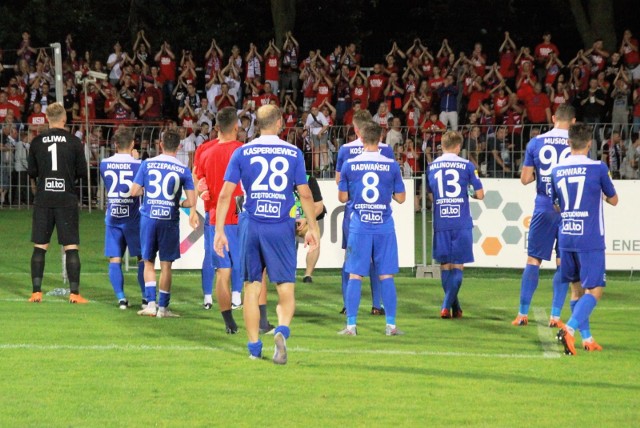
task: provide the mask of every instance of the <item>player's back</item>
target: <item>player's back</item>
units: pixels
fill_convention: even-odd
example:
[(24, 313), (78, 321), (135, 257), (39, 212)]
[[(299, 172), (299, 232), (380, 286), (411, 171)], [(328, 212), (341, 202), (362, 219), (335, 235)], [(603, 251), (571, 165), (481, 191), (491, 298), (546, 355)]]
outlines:
[(559, 234), (559, 246), (561, 250), (578, 251), (602, 250), (605, 248), (604, 235), (603, 202), (602, 193), (609, 197), (615, 195), (615, 190), (606, 165), (600, 161), (592, 160), (583, 155), (569, 156), (552, 170), (552, 198), (557, 201), (561, 211), (561, 224)]
[(87, 168), (82, 143), (78, 138), (63, 129), (54, 128), (44, 131), (33, 140), (30, 147), (29, 160), (29, 174), (37, 178), (37, 190), (35, 204), (42, 206), (71, 206), (77, 203), (75, 179), (87, 176)]
[(391, 203), (393, 194), (405, 192), (399, 167), (396, 161), (385, 156), (378, 152), (370, 152), (366, 151), (346, 162), (342, 169), (339, 186), (340, 191), (348, 191), (351, 207), (354, 211), (350, 224), (350, 231), (356, 231), (362, 233), (385, 232), (394, 231), (393, 219), (391, 215)]
[[(243, 146), (243, 143), (236, 141), (229, 141), (222, 143), (218, 143), (213, 146), (207, 151), (203, 173), (203, 177), (205, 178), (210, 195), (210, 206), (213, 211), (217, 206), (217, 201), (221, 190), (224, 184), (224, 178), (228, 165), (233, 154), (237, 149)], [(229, 209), (226, 216), (225, 224), (238, 224), (238, 213), (233, 209)], [(232, 196), (234, 202), (236, 197), (243, 194), (242, 187), (237, 185)], [(210, 218), (215, 222), (215, 214)]]
[(131, 197), (131, 189), (133, 182), (142, 161), (134, 159), (130, 154), (116, 154), (108, 158), (103, 159), (100, 164), (100, 173), (104, 182), (107, 192), (107, 209), (105, 215), (105, 223), (108, 225), (113, 225), (126, 223), (130, 221), (139, 221), (140, 197)]
[(570, 154), (570, 149), (568, 143), (568, 130), (555, 128), (532, 139), (527, 146), (525, 155), (524, 166), (534, 167), (536, 179), (536, 193), (535, 206), (536, 210), (541, 210), (548, 211), (553, 210), (553, 205), (549, 196), (551, 192), (551, 172), (553, 168)]
[(194, 188), (191, 174), (187, 166), (183, 165), (177, 158), (163, 154), (143, 161), (134, 181), (145, 188), (143, 203), (139, 212), (144, 216), (160, 220), (172, 220), (177, 221), (179, 217), (179, 203), (182, 193), (182, 187), (189, 190)]
[(301, 150), (273, 135), (264, 135), (237, 149), (233, 154), (224, 177), (226, 181), (237, 183), (241, 180), (246, 195), (243, 207), (251, 218), (259, 222), (275, 223), (290, 219), (289, 213), (294, 203), (293, 189), (298, 185), (307, 183), (303, 154)]
[(432, 162), (429, 166), (428, 181), (429, 191), (433, 196), (434, 230), (439, 231), (458, 229), (469, 229), (473, 227), (469, 204), (467, 189), (471, 183), (475, 189), (481, 188), (480, 182), (477, 176), (477, 172), (473, 163), (452, 153), (445, 153)]
[[(363, 153), (364, 146), (360, 138), (345, 144), (339, 148), (336, 164), (336, 171), (340, 172), (345, 162)], [(392, 148), (385, 143), (379, 143), (379, 151), (382, 155), (391, 159), (395, 159), (395, 156)]]

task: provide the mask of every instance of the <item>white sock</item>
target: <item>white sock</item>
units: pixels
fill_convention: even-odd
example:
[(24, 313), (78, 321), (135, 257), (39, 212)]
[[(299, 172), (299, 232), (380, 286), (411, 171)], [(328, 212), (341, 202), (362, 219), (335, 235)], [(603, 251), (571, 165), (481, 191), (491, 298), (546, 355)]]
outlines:
[(396, 325), (394, 324), (387, 324), (387, 328), (388, 327), (392, 329), (395, 329), (396, 327)]
[(232, 294), (232, 304), (238, 306), (242, 304), (241, 296), (241, 292), (235, 291), (233, 291)]
[(355, 324), (353, 325), (347, 325), (347, 329), (350, 330), (354, 330), (356, 329), (356, 325)]
[(204, 304), (212, 304), (212, 296), (211, 294), (208, 294), (204, 295)]

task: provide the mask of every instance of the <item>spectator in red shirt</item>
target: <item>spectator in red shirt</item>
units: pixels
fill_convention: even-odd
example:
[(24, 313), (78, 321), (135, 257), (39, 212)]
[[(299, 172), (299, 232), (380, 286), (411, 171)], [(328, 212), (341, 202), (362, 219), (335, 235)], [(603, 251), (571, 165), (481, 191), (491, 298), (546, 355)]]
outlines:
[(204, 74), (205, 82), (208, 82), (224, 68), (223, 61), (223, 53), (222, 49), (218, 46), (216, 41), (214, 37), (211, 42), (210, 46), (208, 50), (205, 54), (205, 70)]
[(469, 94), (469, 98), (467, 106), (467, 112), (475, 112), (478, 108), (483, 100), (489, 97), (489, 95), (485, 88), (484, 83), (481, 76), (477, 76), (474, 80), (471, 86)]
[[(345, 131), (345, 134), (348, 133), (348, 129), (352, 126), (353, 122), (353, 117), (356, 112), (362, 109), (360, 99), (355, 99), (352, 104), (352, 107), (345, 113), (343, 121), (344, 125), (347, 127), (347, 131)], [(640, 112), (640, 107), (639, 110)]]
[(280, 105), (279, 99), (272, 91), (271, 83), (266, 81), (263, 87), (263, 93), (258, 97), (259, 101), (259, 105), (258, 107), (266, 105), (273, 103), (278, 106)]
[(29, 132), (32, 138), (33, 137), (37, 136), (45, 127), (47, 123), (47, 119), (45, 114), (41, 112), (41, 107), (40, 103), (36, 101), (32, 104), (33, 111), (27, 119), (27, 123), (29, 126)]
[(161, 97), (160, 91), (154, 86), (154, 79), (150, 76), (145, 76), (143, 80), (144, 84), (144, 92), (143, 92), (140, 104), (140, 117), (146, 121), (159, 121), (161, 118), (163, 109), (160, 101)]
[(20, 116), (20, 111), (18, 107), (12, 103), (9, 103), (7, 93), (4, 91), (0, 91), (0, 122), (4, 122), (6, 116), (8, 111), (11, 110), (13, 114), (13, 117), (19, 120)]
[(402, 110), (403, 110), (405, 117), (405, 124), (407, 128), (409, 136), (415, 136), (417, 132), (418, 126), (421, 122), (421, 116), (422, 104), (418, 100), (414, 94), (410, 94), (408, 99), (404, 105)]
[(280, 135), (280, 139), (286, 140), (290, 132), (295, 132), (295, 128), (297, 124), (298, 120), (297, 108), (295, 104), (288, 94), (285, 98), (285, 102), (283, 112), (283, 117), (284, 125), (282, 133)]
[(229, 94), (229, 85), (226, 83), (222, 83), (220, 86), (221, 90), (220, 94), (216, 96), (214, 102), (216, 107), (216, 111), (220, 111), (223, 107), (235, 106), (236, 101), (233, 96)]
[(249, 51), (245, 57), (246, 66), (245, 81), (251, 83), (255, 79), (261, 77), (261, 64), (263, 60), (262, 56), (258, 53), (256, 44), (250, 43), (250, 47)]
[[(317, 71), (316, 80), (314, 84), (313, 88), (316, 94), (314, 105), (319, 107), (323, 104), (326, 99), (331, 103), (332, 91), (334, 84), (330, 77), (328, 76), (325, 67), (320, 67), (316, 69)], [(319, 55), (316, 56), (320, 57)]]
[[(279, 86), (279, 73), (281, 52), (275, 45), (274, 41), (270, 40), (269, 44), (263, 55), (265, 66), (265, 82), (270, 84), (273, 94), (278, 94)], [(280, 105), (279, 101), (277, 104)]]
[(385, 101), (387, 105), (389, 111), (396, 117), (401, 112), (403, 103), (402, 103), (404, 92), (405, 92), (401, 84), (398, 79), (398, 74), (394, 72), (390, 76), (387, 84), (384, 90)]
[(516, 52), (517, 48), (515, 43), (510, 37), (509, 32), (505, 32), (505, 38), (499, 49), (499, 72), (505, 80), (507, 85), (512, 88), (515, 88), (516, 64)]
[(623, 34), (623, 39), (619, 51), (620, 55), (622, 55), (625, 63), (629, 69), (633, 69), (640, 63), (639, 44), (637, 39), (632, 37), (632, 32), (628, 29), (626, 29)]
[(593, 44), (591, 49), (587, 50), (584, 54), (587, 58), (588, 57), (591, 63), (591, 74), (594, 75), (603, 70), (606, 64), (606, 61), (609, 57), (609, 53), (605, 50), (603, 46), (603, 42), (601, 39), (597, 39)]
[[(176, 81), (176, 67), (175, 56), (171, 49), (170, 44), (166, 41), (164, 41), (154, 58), (159, 67), (159, 75), (162, 85), (162, 95), (164, 102), (162, 108), (155, 118), (159, 118), (163, 111), (166, 116), (170, 116), (175, 112), (175, 107), (171, 101)], [(155, 108), (154, 111), (149, 112), (148, 110), (144, 113), (156, 115)]]
[(559, 55), (559, 51), (556, 45), (551, 42), (551, 34), (547, 31), (542, 35), (543, 41), (535, 47), (534, 52), (536, 63), (536, 72), (538, 81), (543, 81), (546, 74), (548, 60), (552, 52), (557, 58)]
[(426, 163), (432, 163), (433, 159), (441, 154), (441, 146), (440, 144), (442, 136), (447, 128), (438, 118), (437, 113), (431, 113), (428, 120), (422, 125), (423, 137), (423, 151), (426, 157)]
[(360, 100), (360, 107), (364, 109), (368, 107), (369, 92), (368, 85), (368, 80), (364, 74), (363, 74), (359, 67), (356, 67), (356, 71), (349, 81), (349, 83), (351, 90), (351, 99), (354, 104), (356, 100)]
[(387, 80), (383, 73), (381, 64), (375, 63), (373, 69), (373, 73), (368, 77), (369, 97), (369, 102), (368, 106), (371, 113), (374, 114), (378, 111), (378, 107), (383, 100), (385, 86), (386, 88)]
[(474, 45), (474, 49), (470, 57), (470, 61), (476, 72), (480, 76), (484, 76), (485, 72), (486, 56), (482, 51), (482, 43), (477, 43)]

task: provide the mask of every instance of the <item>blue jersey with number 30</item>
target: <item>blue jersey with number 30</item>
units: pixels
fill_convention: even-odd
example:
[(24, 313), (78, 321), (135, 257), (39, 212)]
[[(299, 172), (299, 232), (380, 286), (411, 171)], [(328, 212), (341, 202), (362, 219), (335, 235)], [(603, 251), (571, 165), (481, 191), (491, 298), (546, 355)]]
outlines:
[(434, 231), (440, 231), (462, 229), (472, 229), (473, 225), (469, 205), (469, 199), (467, 189), (470, 183), (475, 191), (483, 188), (478, 176), (474, 164), (452, 153), (445, 153), (429, 165), (428, 182), (428, 192), (433, 195), (433, 213)]
[(552, 170), (552, 190), (551, 197), (553, 201), (557, 201), (561, 211), (561, 222), (558, 241), (560, 249), (566, 251), (581, 252), (605, 249), (603, 207), (602, 193), (608, 197), (613, 197), (616, 193), (606, 165), (600, 161), (592, 160), (583, 155), (569, 156)]
[(133, 182), (145, 188), (143, 202), (140, 211), (143, 216), (154, 219), (178, 221), (179, 217), (179, 204), (182, 194), (182, 189), (189, 190), (195, 190), (190, 170), (179, 161), (176, 157), (163, 154), (143, 161)]
[(237, 149), (232, 155), (224, 177), (225, 181), (237, 184), (241, 181), (245, 192), (244, 209), (252, 219), (260, 222), (275, 223), (291, 219), (289, 212), (295, 203), (294, 190), (296, 186), (307, 183), (307, 179), (304, 161), (304, 156), (301, 150), (273, 135), (264, 135)]
[(123, 224), (133, 221), (139, 221), (139, 217), (140, 197), (131, 197), (131, 188), (135, 177), (140, 166), (140, 160), (136, 160), (130, 154), (116, 154), (101, 161), (100, 168), (100, 173), (107, 191), (107, 207), (105, 215), (105, 223), (108, 225), (116, 225)]
[(396, 161), (382, 155), (378, 152), (366, 151), (343, 164), (338, 187), (340, 191), (348, 192), (350, 204), (353, 210), (349, 228), (349, 232), (368, 233), (384, 233), (394, 231), (394, 225), (391, 213), (391, 201), (394, 193), (404, 193), (405, 189), (399, 167)]
[(525, 155), (524, 166), (535, 167), (536, 187), (535, 211), (553, 211), (553, 204), (550, 197), (551, 191), (551, 171), (556, 165), (570, 154), (570, 149), (568, 145), (568, 130), (553, 128), (553, 129), (532, 139), (527, 146)]

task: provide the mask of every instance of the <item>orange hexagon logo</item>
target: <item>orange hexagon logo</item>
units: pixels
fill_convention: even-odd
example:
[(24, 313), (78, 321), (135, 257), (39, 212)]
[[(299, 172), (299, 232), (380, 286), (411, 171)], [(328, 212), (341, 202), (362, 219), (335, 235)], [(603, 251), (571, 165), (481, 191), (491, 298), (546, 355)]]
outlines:
[(526, 216), (523, 220), (523, 226), (527, 229), (531, 228), (530, 227), (530, 223), (531, 223), (532, 216)]
[(481, 247), (486, 255), (492, 256), (496, 256), (502, 250), (502, 245), (497, 237), (487, 237), (481, 245)]

